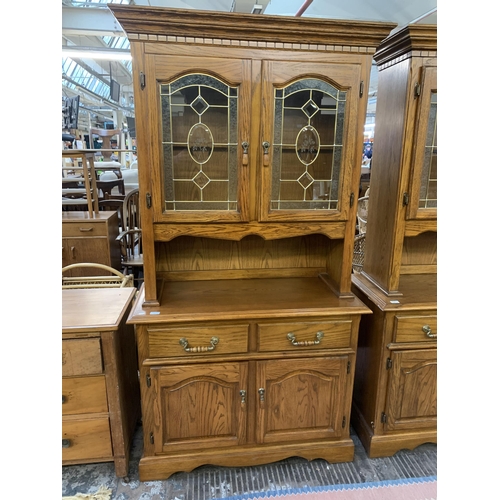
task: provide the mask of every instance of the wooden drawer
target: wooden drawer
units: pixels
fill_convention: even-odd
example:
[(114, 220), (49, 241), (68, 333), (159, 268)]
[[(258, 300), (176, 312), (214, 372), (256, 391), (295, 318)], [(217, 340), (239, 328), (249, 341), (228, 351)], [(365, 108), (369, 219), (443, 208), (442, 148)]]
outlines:
[[(207, 356), (223, 354), (246, 353), (248, 348), (248, 324), (243, 325), (237, 325), (206, 327), (170, 328), (154, 328), (148, 329), (149, 341), (149, 357), (162, 357), (183, 356), (187, 357), (198, 356)], [(193, 351), (186, 351), (181, 343), (181, 339), (187, 342), (185, 345), (187, 349), (193, 349)], [(216, 341), (211, 342), (214, 337)]]
[(106, 384), (104, 375), (87, 377), (62, 378), (62, 414), (66, 415), (88, 413), (103, 413), (108, 411), (106, 392)]
[(107, 415), (90, 419), (79, 419), (63, 420), (62, 425), (62, 437), (63, 441), (62, 456), (62, 461), (100, 459), (109, 457), (112, 458), (112, 448), (109, 421)]
[(70, 376), (98, 374), (103, 372), (100, 338), (89, 338), (87, 339), (70, 339), (62, 341), (62, 376)]
[(107, 236), (108, 232), (107, 223), (100, 221), (101, 222), (91, 221), (80, 221), (73, 223), (62, 223), (62, 237), (84, 237)]
[[(323, 349), (346, 348), (350, 346), (351, 338), (352, 320), (339, 320), (341, 321), (323, 322), (284, 323), (258, 324), (258, 351), (288, 351), (302, 349)], [(322, 332), (322, 337), (318, 337), (318, 332)]]
[[(402, 343), (414, 342), (437, 341), (437, 314), (430, 314), (428, 315), (413, 315), (395, 316), (394, 341)], [(436, 337), (429, 337), (425, 330), (429, 329), (430, 328), (429, 335), (436, 335)]]

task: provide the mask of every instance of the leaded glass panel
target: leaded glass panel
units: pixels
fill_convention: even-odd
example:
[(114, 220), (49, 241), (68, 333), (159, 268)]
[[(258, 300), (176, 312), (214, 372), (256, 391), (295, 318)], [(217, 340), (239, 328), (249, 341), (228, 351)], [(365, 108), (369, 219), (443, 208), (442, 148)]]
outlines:
[(431, 99), (429, 117), (425, 143), (424, 158), (421, 181), (419, 200), (419, 208), (437, 208), (437, 92), (432, 92)]
[(237, 165), (238, 123), (238, 87), (230, 87), (219, 79), (203, 74), (187, 74), (168, 84), (160, 84), (161, 114), (163, 153), (164, 191), (164, 209), (168, 211), (185, 210), (236, 210), (238, 189)]
[(339, 197), (339, 180), (343, 149), (344, 132), (344, 118), (347, 93), (322, 80), (311, 78), (296, 81), (281, 89), (275, 89), (274, 100), (274, 136), (271, 184), (271, 210), (338, 209)]

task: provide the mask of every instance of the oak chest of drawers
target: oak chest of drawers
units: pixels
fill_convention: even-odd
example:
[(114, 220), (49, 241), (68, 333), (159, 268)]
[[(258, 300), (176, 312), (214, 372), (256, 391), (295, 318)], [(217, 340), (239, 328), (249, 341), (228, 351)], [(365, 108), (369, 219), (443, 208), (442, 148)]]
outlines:
[(139, 386), (137, 372), (137, 353), (133, 328), (125, 323), (136, 292), (135, 288), (116, 289), (90, 289), (62, 290), (62, 465), (114, 461), (117, 476), (124, 477), (128, 475), (129, 454), (134, 431), (140, 415)]
[[(121, 270), (120, 251), (119, 243), (116, 239), (119, 233), (118, 213), (116, 211), (102, 212), (91, 215), (87, 212), (62, 212), (62, 267), (83, 262), (104, 264), (118, 270)], [(84, 268), (70, 270), (65, 273), (66, 276), (86, 276), (94, 274), (98, 275), (103, 273), (101, 269)]]

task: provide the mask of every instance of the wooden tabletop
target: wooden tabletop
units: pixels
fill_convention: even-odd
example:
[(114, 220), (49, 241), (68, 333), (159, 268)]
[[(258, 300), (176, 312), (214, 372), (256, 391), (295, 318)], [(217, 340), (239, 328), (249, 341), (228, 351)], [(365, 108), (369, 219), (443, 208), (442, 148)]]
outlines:
[(134, 298), (136, 289), (132, 287), (124, 288), (84, 289), (66, 289), (62, 290), (62, 333), (73, 333), (83, 330), (87, 331), (116, 330), (122, 319), (129, 304)]

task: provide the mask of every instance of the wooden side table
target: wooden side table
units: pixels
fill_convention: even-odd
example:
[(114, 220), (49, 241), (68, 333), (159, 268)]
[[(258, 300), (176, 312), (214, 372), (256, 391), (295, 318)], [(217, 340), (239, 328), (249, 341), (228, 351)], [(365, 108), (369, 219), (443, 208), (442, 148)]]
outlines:
[(126, 477), (128, 473), (130, 449), (136, 425), (140, 417), (140, 401), (136, 344), (133, 326), (126, 323), (136, 292), (135, 288), (116, 289), (107, 288), (103, 289), (76, 289), (62, 290), (62, 465), (114, 461), (117, 477)]

